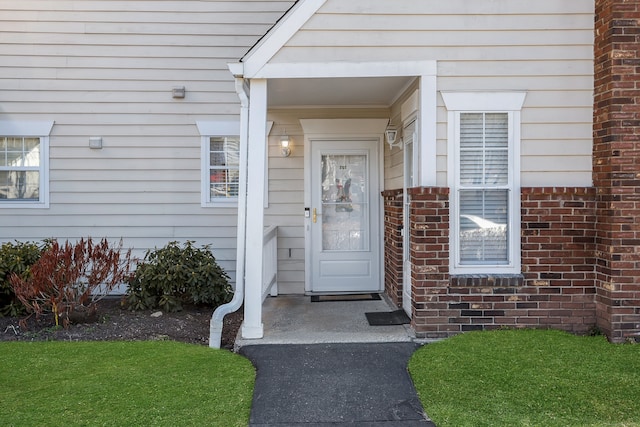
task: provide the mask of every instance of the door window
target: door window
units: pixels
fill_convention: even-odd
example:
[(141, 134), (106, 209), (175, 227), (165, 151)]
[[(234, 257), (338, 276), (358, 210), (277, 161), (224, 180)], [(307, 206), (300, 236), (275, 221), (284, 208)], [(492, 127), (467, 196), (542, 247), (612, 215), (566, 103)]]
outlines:
[(367, 218), (368, 204), (367, 196), (368, 188), (366, 177), (366, 155), (342, 155), (322, 154), (321, 159), (321, 189), (323, 222), (322, 233), (322, 251), (360, 251), (369, 249), (369, 242)]

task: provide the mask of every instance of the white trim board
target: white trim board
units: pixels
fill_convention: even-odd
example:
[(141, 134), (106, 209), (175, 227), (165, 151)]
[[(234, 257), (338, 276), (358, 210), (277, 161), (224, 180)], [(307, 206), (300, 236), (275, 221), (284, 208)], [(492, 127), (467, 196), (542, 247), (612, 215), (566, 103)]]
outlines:
[[(303, 129), (304, 137), (304, 206), (311, 208), (311, 150), (312, 140), (326, 140), (371, 138), (379, 140), (380, 150), (377, 167), (379, 176), (379, 188), (383, 188), (384, 181), (383, 158), (384, 131), (388, 124), (389, 119), (300, 119), (300, 123)], [(311, 254), (311, 235), (310, 224), (311, 218), (305, 217), (304, 221), (305, 237), (305, 254)], [(309, 256), (305, 256), (305, 293), (311, 292), (311, 261)], [(381, 277), (383, 277), (384, 269), (382, 242), (380, 241), (380, 261)], [(383, 203), (380, 203), (380, 218), (383, 218)]]
[(522, 91), (506, 92), (441, 92), (447, 111), (521, 111), (526, 97), (526, 92)]
[(388, 124), (389, 119), (301, 119), (299, 120), (306, 138), (312, 136), (333, 136), (338, 135), (343, 136), (358, 135), (356, 136), (371, 135), (379, 136), (383, 134)]
[[(427, 75), (437, 75), (437, 62), (433, 60), (419, 61), (361, 62), (334, 62), (312, 63), (272, 63), (266, 64), (258, 70), (254, 70), (245, 63), (244, 68), (244, 78), (325, 78), (340, 77), (344, 78), (351, 77), (409, 77)], [(229, 64), (229, 68), (235, 72), (239, 71), (237, 66)]]
[(256, 78), (253, 74), (264, 66), (284, 45), (324, 4), (327, 0), (302, 0), (296, 2), (292, 7), (242, 59), (244, 64), (245, 72), (251, 78)]
[(55, 121), (0, 121), (0, 135), (5, 136), (37, 137), (42, 137), (49, 136)]
[(201, 136), (233, 136), (240, 135), (240, 121), (239, 120), (235, 121), (196, 121), (196, 125), (198, 129)]

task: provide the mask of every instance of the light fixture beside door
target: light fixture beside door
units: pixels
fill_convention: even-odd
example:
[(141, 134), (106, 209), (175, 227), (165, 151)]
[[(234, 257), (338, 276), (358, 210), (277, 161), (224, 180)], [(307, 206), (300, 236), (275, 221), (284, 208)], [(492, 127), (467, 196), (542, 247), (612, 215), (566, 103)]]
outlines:
[(402, 147), (402, 139), (400, 135), (400, 132), (395, 126), (389, 125), (385, 131), (386, 140), (391, 150), (394, 147)]
[(291, 153), (291, 140), (289, 136), (287, 135), (286, 130), (285, 130), (283, 134), (280, 138), (281, 152), (283, 157), (289, 157)]

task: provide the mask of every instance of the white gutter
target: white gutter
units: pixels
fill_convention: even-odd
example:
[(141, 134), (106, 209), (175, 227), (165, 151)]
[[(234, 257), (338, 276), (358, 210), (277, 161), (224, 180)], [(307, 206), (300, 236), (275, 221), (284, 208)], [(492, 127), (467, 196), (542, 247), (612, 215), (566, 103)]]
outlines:
[(237, 247), (236, 276), (235, 292), (231, 301), (216, 308), (210, 322), (209, 348), (220, 348), (224, 316), (238, 310), (242, 305), (244, 299), (245, 277), (245, 256), (247, 204), (247, 193), (248, 127), (249, 99), (244, 84), (244, 78), (236, 72), (238, 65), (242, 68), (242, 64), (229, 64), (229, 68), (236, 77), (235, 82), (235, 87), (241, 103), (240, 122), (240, 168), (238, 202)]

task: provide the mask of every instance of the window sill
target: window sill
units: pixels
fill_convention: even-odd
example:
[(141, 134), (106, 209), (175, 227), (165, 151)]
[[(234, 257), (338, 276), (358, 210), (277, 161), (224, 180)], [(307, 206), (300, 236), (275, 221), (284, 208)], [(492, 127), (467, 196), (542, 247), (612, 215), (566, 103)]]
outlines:
[(50, 205), (46, 202), (0, 202), (0, 209), (48, 209)]
[(201, 207), (208, 208), (236, 208), (238, 205), (238, 200), (239, 199), (236, 198), (232, 199), (225, 199), (216, 201), (206, 202), (201, 203)]
[(524, 282), (524, 276), (521, 274), (464, 274), (460, 275), (450, 275), (450, 287), (515, 287), (522, 286)]

